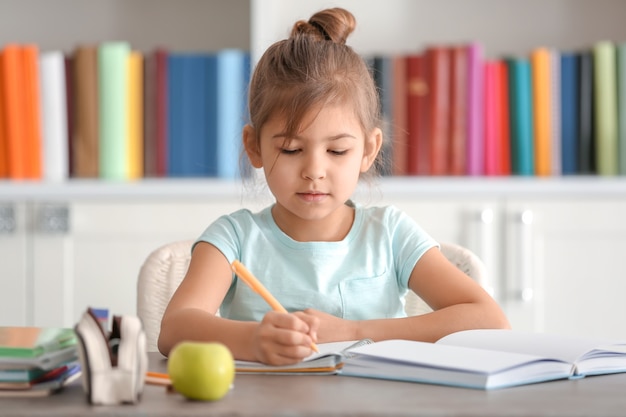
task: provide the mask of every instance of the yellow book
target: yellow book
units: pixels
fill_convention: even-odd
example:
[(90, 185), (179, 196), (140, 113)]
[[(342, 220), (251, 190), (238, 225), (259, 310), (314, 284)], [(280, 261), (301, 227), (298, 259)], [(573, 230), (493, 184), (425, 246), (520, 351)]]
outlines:
[(128, 122), (127, 126), (128, 132), (127, 148), (128, 160), (128, 179), (134, 179), (143, 177), (143, 153), (144, 149), (143, 112), (144, 108), (143, 97), (143, 57), (141, 53), (137, 51), (131, 51), (128, 60), (128, 83), (127, 96), (128, 104), (127, 108), (128, 116)]
[(551, 166), (552, 121), (551, 96), (551, 56), (550, 51), (546, 48), (536, 48), (531, 53), (532, 88), (533, 104), (534, 111), (533, 116), (533, 122), (535, 153), (535, 173), (539, 176), (546, 176), (551, 175), (552, 171)]

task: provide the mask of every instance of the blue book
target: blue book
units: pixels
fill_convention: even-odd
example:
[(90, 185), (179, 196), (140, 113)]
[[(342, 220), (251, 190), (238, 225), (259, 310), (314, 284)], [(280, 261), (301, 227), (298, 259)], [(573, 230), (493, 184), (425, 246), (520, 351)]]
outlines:
[(242, 148), (242, 130), (246, 121), (245, 112), (247, 105), (247, 88), (250, 74), (249, 65), (250, 67), (249, 52), (237, 49), (223, 49), (216, 54), (216, 66), (217, 70), (215, 95), (214, 100), (216, 110), (215, 119), (211, 118), (215, 124), (216, 158), (216, 176), (229, 179), (237, 178), (239, 174), (239, 165)]
[(579, 90), (578, 76), (579, 67), (577, 53), (565, 53), (561, 55), (561, 87), (560, 91), (561, 109), (561, 133), (562, 141), (561, 145), (562, 167), (562, 174), (566, 175), (577, 174), (579, 170), (578, 164), (579, 160), (578, 151), (578, 131), (579, 125), (578, 116)]
[(171, 53), (168, 58), (168, 176), (175, 177), (203, 177), (215, 175), (216, 171), (214, 146), (210, 142), (215, 136), (210, 133), (210, 126), (214, 126), (210, 118), (215, 115), (215, 109), (209, 98), (215, 95), (211, 90), (216, 84), (210, 80), (215, 71), (214, 59), (208, 54)]
[(534, 175), (534, 149), (532, 95), (531, 72), (530, 61), (526, 58), (511, 58), (507, 60), (509, 72), (509, 94), (511, 137), (511, 145), (512, 173), (519, 175)]

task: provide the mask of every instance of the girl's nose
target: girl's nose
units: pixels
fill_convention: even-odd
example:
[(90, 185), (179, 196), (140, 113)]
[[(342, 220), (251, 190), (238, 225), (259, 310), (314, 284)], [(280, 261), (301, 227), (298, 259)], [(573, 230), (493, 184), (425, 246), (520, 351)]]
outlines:
[(303, 178), (310, 180), (314, 180), (323, 179), (325, 176), (325, 168), (322, 156), (311, 153), (304, 161), (304, 165), (302, 170), (302, 174)]

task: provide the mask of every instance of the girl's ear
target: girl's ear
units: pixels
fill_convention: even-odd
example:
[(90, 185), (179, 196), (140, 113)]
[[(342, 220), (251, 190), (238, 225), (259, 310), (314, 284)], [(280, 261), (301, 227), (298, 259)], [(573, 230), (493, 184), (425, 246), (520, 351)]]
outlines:
[(361, 172), (363, 173), (367, 172), (374, 162), (382, 146), (383, 136), (382, 132), (380, 128), (375, 128), (365, 139), (365, 143), (363, 156), (361, 166)]
[(244, 148), (253, 168), (262, 168), (262, 162), (261, 155), (257, 140), (255, 127), (254, 129), (250, 124), (246, 124), (243, 129), (243, 142)]

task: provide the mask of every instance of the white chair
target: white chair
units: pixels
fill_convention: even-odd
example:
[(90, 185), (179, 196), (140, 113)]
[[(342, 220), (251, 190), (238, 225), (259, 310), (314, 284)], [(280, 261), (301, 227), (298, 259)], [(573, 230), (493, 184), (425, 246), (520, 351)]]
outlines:
[[(186, 240), (166, 244), (153, 251), (144, 262), (139, 271), (137, 290), (137, 314), (142, 321), (146, 332), (148, 351), (157, 351), (157, 341), (160, 330), (160, 325), (163, 314), (171, 297), (183, 278), (188, 268), (191, 255), (191, 246), (194, 241)], [(441, 252), (456, 266), (484, 287), (487, 283), (485, 267), (480, 258), (468, 249), (458, 245), (449, 243), (441, 243)], [(422, 314), (432, 310), (414, 293), (410, 291), (406, 298), (405, 309), (408, 315)]]

